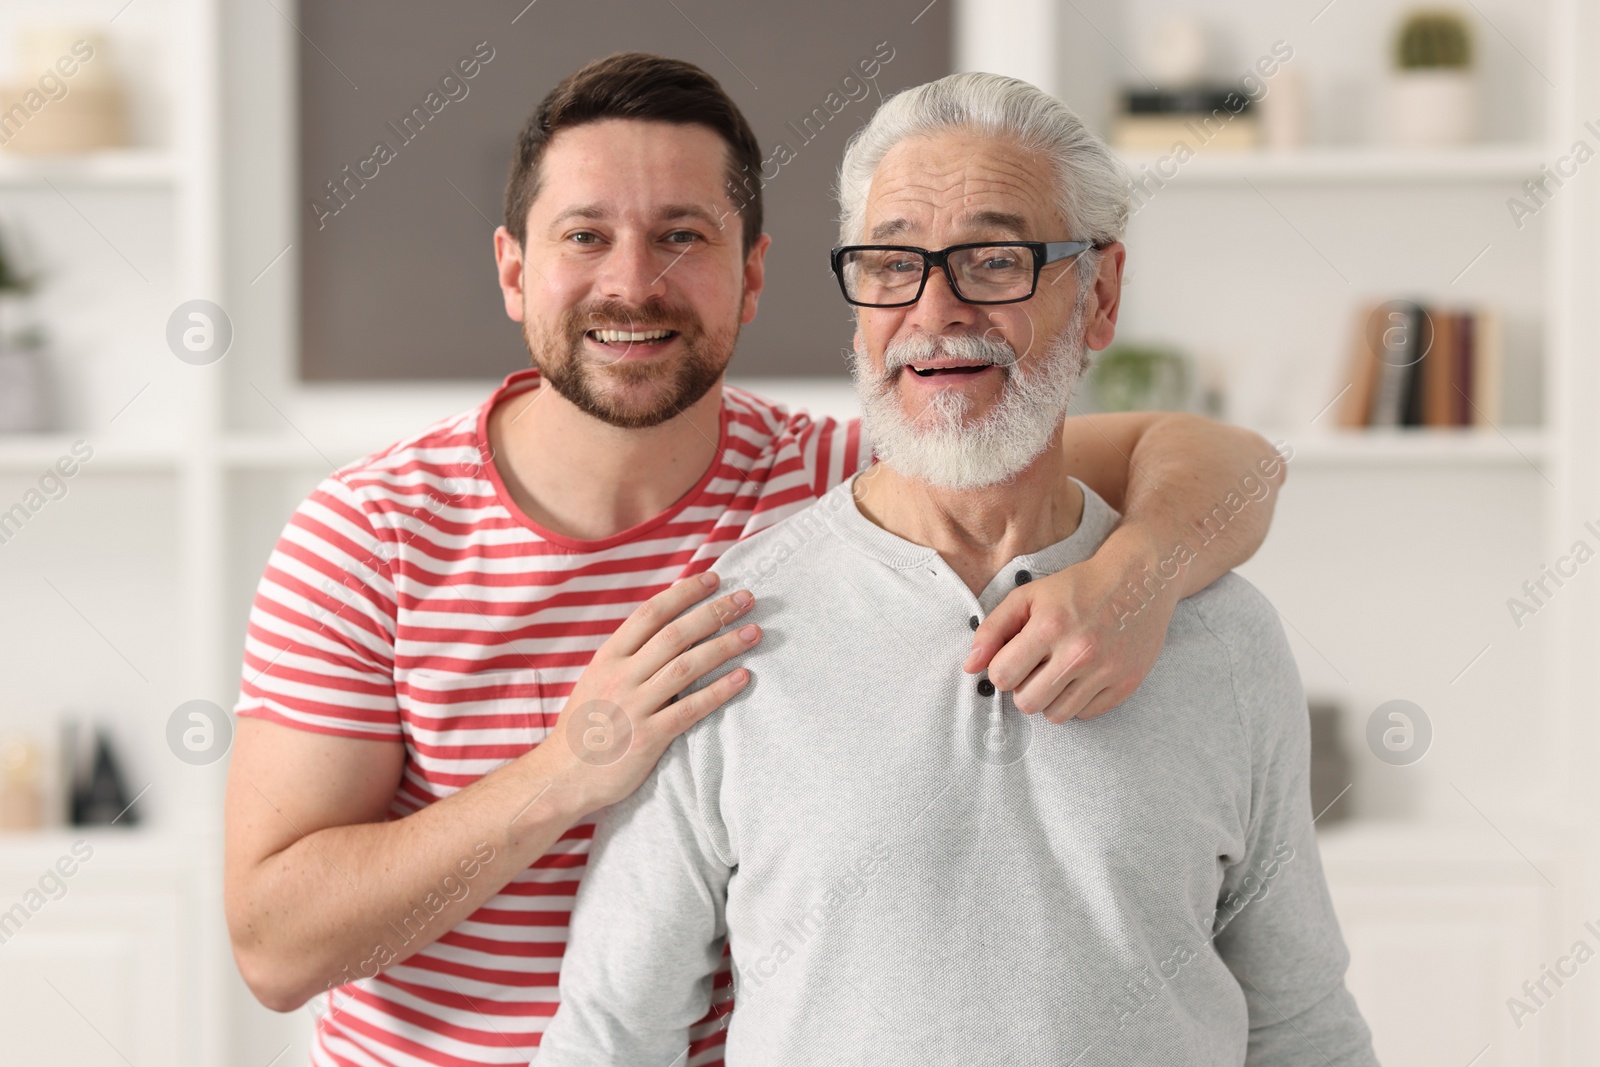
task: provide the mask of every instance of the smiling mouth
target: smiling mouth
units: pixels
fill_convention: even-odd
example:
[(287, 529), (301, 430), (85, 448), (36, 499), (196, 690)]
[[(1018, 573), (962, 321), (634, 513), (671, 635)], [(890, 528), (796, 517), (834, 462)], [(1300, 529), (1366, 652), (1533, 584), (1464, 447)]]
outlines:
[(678, 336), (678, 331), (666, 329), (624, 330), (620, 329), (590, 329), (584, 335), (591, 340), (602, 345), (615, 346), (661, 343)]
[(915, 364), (905, 364), (906, 368), (911, 370), (919, 376), (924, 378), (947, 374), (966, 375), (974, 374), (988, 369), (995, 365), (990, 363), (979, 363), (977, 364), (960, 364), (920, 367)]

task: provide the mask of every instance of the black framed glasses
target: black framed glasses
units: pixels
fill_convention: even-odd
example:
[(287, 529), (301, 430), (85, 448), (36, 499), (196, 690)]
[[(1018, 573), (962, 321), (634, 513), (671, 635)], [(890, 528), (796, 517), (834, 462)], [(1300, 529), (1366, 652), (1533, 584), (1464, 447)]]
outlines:
[(846, 301), (855, 306), (883, 308), (911, 306), (920, 299), (932, 268), (940, 267), (957, 298), (971, 304), (1005, 304), (1025, 301), (1033, 297), (1043, 267), (1104, 246), (1085, 241), (1056, 242), (978, 242), (954, 245), (937, 251), (902, 245), (849, 245), (831, 249), (831, 265)]

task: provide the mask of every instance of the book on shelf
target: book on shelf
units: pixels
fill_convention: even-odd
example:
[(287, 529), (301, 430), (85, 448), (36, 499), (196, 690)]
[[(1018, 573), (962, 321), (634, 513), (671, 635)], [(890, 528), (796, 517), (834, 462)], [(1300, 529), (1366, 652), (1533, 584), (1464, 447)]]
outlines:
[(1354, 335), (1349, 363), (1349, 387), (1342, 400), (1339, 423), (1346, 427), (1485, 427), (1499, 424), (1502, 416), (1503, 334), (1499, 313), (1491, 307), (1455, 308), (1429, 307), (1413, 301), (1390, 301), (1362, 308)]
[(1118, 114), (1114, 117), (1111, 138), (1114, 147), (1126, 152), (1147, 153), (1177, 151), (1180, 143), (1193, 153), (1205, 148), (1224, 150), (1245, 150), (1257, 147), (1261, 137), (1250, 97), (1240, 87), (1225, 85), (1161, 90), (1127, 89), (1122, 95)]

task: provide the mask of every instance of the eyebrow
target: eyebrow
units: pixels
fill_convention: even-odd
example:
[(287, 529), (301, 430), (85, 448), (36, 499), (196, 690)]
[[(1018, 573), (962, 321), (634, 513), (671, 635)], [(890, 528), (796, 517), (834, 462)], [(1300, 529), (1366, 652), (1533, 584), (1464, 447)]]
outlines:
[(871, 241), (878, 241), (901, 234), (910, 227), (905, 218), (897, 218), (880, 223), (871, 230), (868, 236)]
[[(693, 219), (701, 221), (714, 228), (720, 228), (718, 218), (707, 208), (691, 204), (676, 204), (663, 207), (657, 214), (658, 220), (665, 222)], [(606, 204), (581, 204), (568, 208), (555, 216), (550, 225), (554, 229), (573, 219), (598, 221), (612, 217), (615, 213), (614, 207)]]
[[(1002, 231), (1002, 235), (1021, 240), (1030, 228), (1022, 215), (1002, 211), (982, 210), (965, 217), (960, 224), (961, 228), (972, 228)], [(880, 223), (871, 230), (868, 239), (875, 242), (904, 234), (911, 226), (905, 218), (895, 218)]]
[(1005, 231), (1005, 235), (1021, 239), (1028, 231), (1028, 223), (1020, 214), (996, 211), (980, 211), (969, 217), (968, 223), (975, 227)]

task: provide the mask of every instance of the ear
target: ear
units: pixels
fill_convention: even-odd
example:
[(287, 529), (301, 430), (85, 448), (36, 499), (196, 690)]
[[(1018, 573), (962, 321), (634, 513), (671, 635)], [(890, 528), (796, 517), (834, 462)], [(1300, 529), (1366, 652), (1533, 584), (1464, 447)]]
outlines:
[(764, 286), (764, 258), (772, 239), (770, 235), (762, 233), (747, 254), (743, 270), (744, 280), (744, 295), (741, 313), (741, 325), (748, 325), (756, 317), (759, 298)]
[(524, 269), (522, 248), (506, 227), (501, 224), (494, 233), (494, 251), (498, 278), (503, 297), (505, 313), (512, 321), (522, 322), (525, 295), (523, 291)]
[(1120, 305), (1120, 294), (1126, 251), (1125, 245), (1119, 240), (1102, 249), (1093, 286), (1091, 304), (1089, 308), (1089, 321), (1085, 328), (1085, 344), (1090, 350), (1099, 351), (1109, 346), (1114, 338), (1116, 322)]

